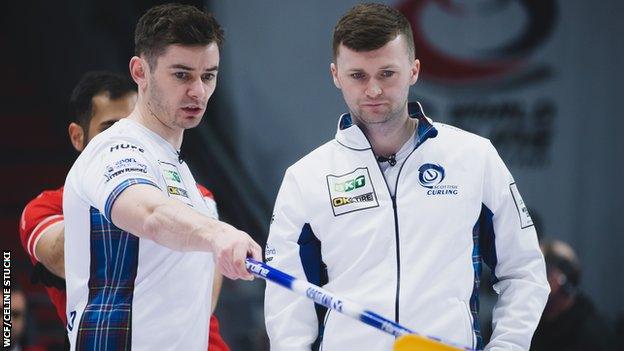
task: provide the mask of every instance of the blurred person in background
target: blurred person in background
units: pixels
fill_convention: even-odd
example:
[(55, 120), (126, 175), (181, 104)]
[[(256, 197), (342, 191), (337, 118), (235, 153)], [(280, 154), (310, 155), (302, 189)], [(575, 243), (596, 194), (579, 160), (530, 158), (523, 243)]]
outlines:
[[(19, 227), (21, 243), (34, 266), (33, 280), (44, 285), (60, 319), (66, 324), (65, 307), (66, 298), (65, 293), (64, 242), (64, 225), (62, 209), (63, 187), (52, 190), (45, 190), (27, 204), (22, 214)], [(70, 100), (70, 106), (74, 121), (69, 124), (68, 130), (69, 138), (76, 151), (81, 152), (91, 139), (131, 112), (136, 101), (136, 86), (129, 78), (109, 72), (89, 72), (84, 75), (73, 90)]]
[(19, 285), (13, 284), (11, 287), (11, 346), (2, 350), (17, 351), (44, 351), (44, 347), (30, 345), (27, 340), (28, 312), (28, 302), (25, 293)]
[(572, 247), (563, 241), (555, 240), (546, 240), (540, 245), (544, 255), (547, 269), (547, 276), (551, 291), (542, 317), (534, 335), (531, 346), (531, 351), (604, 351), (613, 349), (612, 332), (607, 322), (601, 317), (588, 296), (580, 291), (581, 267), (580, 262)]

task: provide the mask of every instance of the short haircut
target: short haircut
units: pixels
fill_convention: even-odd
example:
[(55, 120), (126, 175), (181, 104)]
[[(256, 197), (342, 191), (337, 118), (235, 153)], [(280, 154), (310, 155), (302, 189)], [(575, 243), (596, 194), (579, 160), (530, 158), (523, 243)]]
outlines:
[(84, 74), (72, 92), (70, 99), (70, 107), (76, 122), (82, 127), (85, 132), (88, 132), (90, 122), (93, 116), (93, 97), (106, 92), (111, 100), (113, 100), (123, 97), (130, 93), (135, 93), (137, 90), (136, 84), (126, 76), (110, 72), (100, 71), (94, 71)]
[(409, 59), (412, 60), (415, 58), (415, 50), (412, 29), (410, 24), (406, 17), (397, 10), (386, 5), (374, 3), (367, 3), (358, 5), (352, 8), (339, 20), (334, 29), (333, 34), (333, 55), (334, 63), (338, 55), (339, 46), (342, 44), (348, 48), (357, 52), (364, 52), (379, 49), (399, 35), (403, 35), (407, 44)]
[(199, 46), (214, 43), (221, 49), (224, 39), (223, 31), (212, 14), (202, 11), (193, 6), (172, 3), (152, 7), (140, 18), (135, 30), (135, 55), (139, 56), (143, 55), (148, 62), (151, 70), (155, 69), (158, 57), (164, 53), (169, 45), (176, 44), (190, 46)]

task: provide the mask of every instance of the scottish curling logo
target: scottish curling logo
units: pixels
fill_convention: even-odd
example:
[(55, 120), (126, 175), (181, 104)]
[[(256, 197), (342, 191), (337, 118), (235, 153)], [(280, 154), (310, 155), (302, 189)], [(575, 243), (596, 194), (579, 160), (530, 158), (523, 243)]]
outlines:
[(423, 187), (428, 189), (426, 193), (428, 195), (434, 196), (441, 195), (458, 195), (458, 185), (448, 185), (442, 184), (445, 178), (445, 171), (443, 167), (437, 164), (426, 163), (419, 168), (419, 182)]
[(419, 181), (422, 186), (430, 189), (434, 186), (442, 182), (445, 176), (444, 170), (441, 166), (434, 164), (423, 164), (419, 169)]

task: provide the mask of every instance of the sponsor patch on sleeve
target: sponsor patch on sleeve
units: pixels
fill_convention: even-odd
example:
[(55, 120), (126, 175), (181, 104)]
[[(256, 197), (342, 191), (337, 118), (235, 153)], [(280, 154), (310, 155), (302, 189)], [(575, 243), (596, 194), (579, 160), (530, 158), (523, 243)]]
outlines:
[(182, 180), (180, 172), (177, 167), (173, 164), (159, 160), (159, 167), (164, 180), (165, 180), (167, 192), (170, 197), (175, 198), (183, 202), (192, 207), (193, 206), (188, 193)]
[(133, 173), (143, 175), (147, 174), (147, 165), (139, 161), (132, 157), (124, 157), (113, 161), (106, 166), (104, 176), (107, 182), (108, 182), (116, 177), (124, 174)]
[(516, 183), (512, 183), (510, 186), (510, 190), (518, 212), (522, 229), (532, 226), (533, 222), (528, 210), (523, 200), (517, 187)]
[(343, 175), (328, 175), (326, 176), (330, 200), (330, 205), (335, 216), (366, 209), (378, 207), (379, 205), (375, 190), (372, 184), (368, 168), (358, 168), (351, 172)]

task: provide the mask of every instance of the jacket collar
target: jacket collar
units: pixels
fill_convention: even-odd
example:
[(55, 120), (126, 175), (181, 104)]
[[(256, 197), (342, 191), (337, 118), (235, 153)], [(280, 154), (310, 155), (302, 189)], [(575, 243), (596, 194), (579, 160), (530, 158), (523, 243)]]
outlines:
[[(370, 143), (360, 128), (354, 124), (350, 113), (346, 113), (341, 115), (338, 121), (338, 126), (336, 134), (336, 140), (342, 145), (349, 148), (357, 150), (366, 150), (371, 148)], [(425, 116), (421, 104), (418, 102), (408, 103), (408, 113), (411, 118), (416, 118), (418, 122), (417, 132), (415, 136), (416, 140), (416, 148), (427, 139), (436, 137), (438, 133), (431, 120)]]

